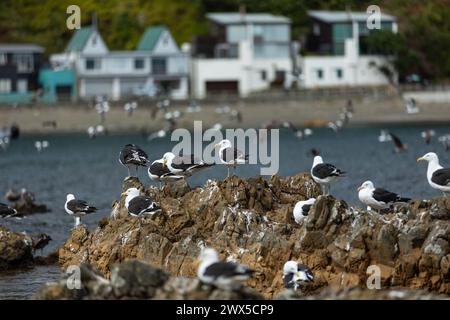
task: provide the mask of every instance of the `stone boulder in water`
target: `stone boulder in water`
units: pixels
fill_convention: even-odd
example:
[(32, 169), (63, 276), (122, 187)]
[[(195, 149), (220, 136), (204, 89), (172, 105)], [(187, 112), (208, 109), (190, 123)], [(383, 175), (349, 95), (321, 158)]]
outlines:
[(14, 232), (4, 227), (0, 226), (0, 271), (11, 269), (16, 269), (21, 268), (28, 267), (33, 265), (33, 259), (31, 238), (24, 234), (20, 233)]
[[(438, 197), (428, 202), (416, 201), (409, 205), (397, 206), (392, 213), (384, 215), (351, 208), (344, 201), (328, 196), (319, 196), (319, 188), (306, 172), (292, 177), (281, 178), (276, 176), (267, 181), (261, 178), (243, 179), (233, 176), (222, 181), (208, 180), (204, 186), (191, 190), (182, 181), (161, 191), (152, 187), (145, 192), (157, 199), (163, 209), (162, 213), (151, 217), (139, 218), (129, 216), (124, 207), (123, 198), (113, 204), (112, 216), (101, 220), (99, 227), (92, 231), (81, 225), (74, 230), (59, 252), (59, 263), (64, 268), (72, 264), (88, 263), (93, 265), (107, 278), (111, 277), (112, 265), (131, 259), (139, 259), (165, 270), (173, 276), (184, 277), (195, 277), (197, 267), (195, 260), (203, 246), (215, 247), (223, 258), (233, 259), (256, 270), (255, 276), (248, 281), (248, 285), (269, 298), (282, 291), (282, 267), (287, 260), (296, 260), (309, 266), (315, 274), (315, 281), (305, 289), (305, 294), (316, 294), (329, 286), (352, 287), (365, 285), (368, 277), (367, 268), (372, 265), (376, 265), (381, 277), (381, 287), (386, 288), (395, 287), (420, 288), (450, 295), (450, 222), (447, 218), (449, 211), (446, 200)], [(292, 212), (295, 202), (311, 197), (318, 197), (307, 218), (299, 225), (294, 222)], [(125, 181), (124, 190), (132, 186), (146, 190), (136, 177)]]

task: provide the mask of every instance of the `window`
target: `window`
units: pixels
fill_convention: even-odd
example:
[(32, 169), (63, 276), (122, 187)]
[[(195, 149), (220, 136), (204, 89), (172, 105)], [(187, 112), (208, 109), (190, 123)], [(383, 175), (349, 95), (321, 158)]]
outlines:
[(5, 65), (7, 62), (7, 57), (6, 53), (0, 53), (0, 65)]
[(135, 69), (144, 69), (144, 59), (140, 58), (134, 60), (134, 65)]
[(0, 93), (10, 93), (11, 91), (11, 80), (9, 79), (0, 79)]
[(98, 59), (86, 59), (85, 64), (86, 71), (87, 70), (91, 70), (100, 69), (101, 65), (101, 61)]
[(321, 69), (317, 69), (315, 70), (316, 72), (316, 78), (320, 80), (321, 79), (323, 79), (323, 70)]
[(262, 70), (261, 73), (261, 80), (265, 80), (263, 81), (267, 80), (267, 72), (266, 70)]
[(28, 73), (33, 71), (33, 56), (29, 54), (17, 54), (13, 56), (13, 60), (17, 67), (17, 72), (22, 73)]
[(343, 77), (343, 70), (341, 68), (337, 68), (336, 70), (335, 68), (336, 76), (338, 79), (342, 79)]
[(313, 33), (315, 36), (319, 36), (320, 34), (320, 25), (318, 23), (314, 23), (313, 28)]
[(153, 58), (152, 61), (152, 73), (155, 74), (166, 74), (166, 59), (164, 58)]
[(22, 93), (26, 93), (28, 90), (28, 84), (27, 79), (19, 79), (17, 82), (17, 92)]

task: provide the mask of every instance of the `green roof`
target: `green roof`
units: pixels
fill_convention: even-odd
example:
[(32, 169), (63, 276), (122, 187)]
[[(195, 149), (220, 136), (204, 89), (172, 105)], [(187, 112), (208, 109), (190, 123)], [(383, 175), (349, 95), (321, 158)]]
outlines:
[(162, 33), (168, 29), (164, 26), (154, 26), (146, 29), (145, 33), (142, 36), (139, 42), (137, 49), (138, 50), (152, 51), (156, 45)]
[(65, 50), (66, 52), (71, 51), (81, 51), (84, 47), (94, 29), (92, 26), (88, 26), (90, 27), (83, 27), (77, 30), (75, 34), (72, 37), (70, 41)]

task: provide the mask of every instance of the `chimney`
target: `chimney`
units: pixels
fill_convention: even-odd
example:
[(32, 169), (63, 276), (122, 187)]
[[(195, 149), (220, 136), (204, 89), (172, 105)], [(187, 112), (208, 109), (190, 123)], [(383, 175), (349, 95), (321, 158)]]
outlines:
[(95, 28), (96, 30), (97, 28), (97, 16), (95, 11), (93, 11), (91, 17), (91, 26)]

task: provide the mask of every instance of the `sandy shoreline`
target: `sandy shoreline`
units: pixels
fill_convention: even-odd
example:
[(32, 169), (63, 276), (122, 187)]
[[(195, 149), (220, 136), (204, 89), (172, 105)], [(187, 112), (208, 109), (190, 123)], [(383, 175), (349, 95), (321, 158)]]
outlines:
[[(297, 126), (317, 127), (326, 125), (330, 121), (337, 120), (340, 110), (346, 105), (346, 99), (339, 100), (301, 101), (260, 102), (256, 103), (243, 102), (227, 104), (232, 108), (240, 111), (243, 119), (242, 123), (230, 119), (229, 115), (219, 115), (214, 110), (222, 104), (201, 104), (202, 110), (198, 113), (185, 113), (183, 117), (179, 119), (177, 127), (192, 128), (194, 120), (202, 120), (204, 130), (219, 122), (225, 127), (260, 127), (271, 120), (290, 121)], [(5, 106), (0, 106), (0, 127), (8, 126), (15, 122), (20, 126), (22, 133), (37, 133), (58, 132), (62, 133), (77, 132), (86, 132), (87, 127), (99, 123), (99, 116), (94, 109), (86, 104), (79, 104), (72, 106), (45, 105), (23, 106), (16, 108)], [(420, 104), (421, 112), (417, 114), (407, 114), (402, 100), (398, 98), (386, 98), (374, 100), (373, 98), (361, 98), (353, 100), (355, 112), (351, 122), (351, 126), (392, 125), (450, 124), (450, 105), (442, 103)], [(147, 102), (141, 104), (131, 117), (126, 116), (121, 104), (112, 104), (111, 111), (107, 114), (105, 125), (110, 132), (129, 132), (150, 131), (162, 128), (164, 124), (164, 114), (160, 111), (153, 120), (151, 114), (152, 105)], [(184, 111), (188, 105), (177, 105), (169, 108), (169, 111), (176, 110)], [(42, 125), (48, 121), (58, 123), (56, 128)]]

